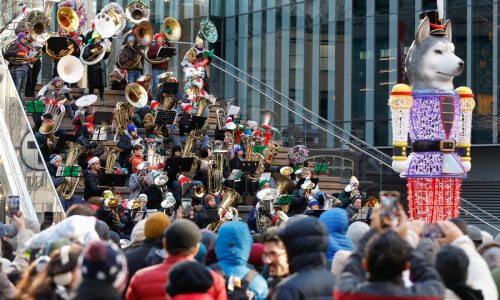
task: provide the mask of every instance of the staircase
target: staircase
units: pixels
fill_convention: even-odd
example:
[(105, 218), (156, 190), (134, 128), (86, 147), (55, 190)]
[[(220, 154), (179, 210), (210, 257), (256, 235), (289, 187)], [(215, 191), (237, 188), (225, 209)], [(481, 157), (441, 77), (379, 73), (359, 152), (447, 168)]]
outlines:
[(496, 180), (465, 180), (462, 185), (462, 190), (461, 194), (464, 199), (461, 200), (461, 215), (469, 224), (473, 224), (487, 231), (498, 233), (500, 232), (500, 208), (498, 204), (500, 201), (500, 181)]
[[(93, 106), (95, 107), (96, 111), (111, 112), (114, 110), (116, 103), (125, 101), (124, 91), (110, 90), (106, 90), (104, 96), (105, 101), (96, 101)], [(323, 175), (319, 175), (320, 181), (320, 186), (321, 190), (327, 193), (332, 193), (339, 192), (344, 189), (345, 184), (341, 183), (340, 177), (336, 176)], [(280, 167), (288, 165), (288, 158), (287, 160), (288, 151), (288, 147), (280, 147), (278, 154), (273, 162), (273, 166)], [(209, 116), (208, 121), (210, 130), (208, 132), (213, 132), (217, 125), (216, 110), (221, 108), (217, 102), (217, 103), (209, 108)], [(74, 127), (71, 120), (66, 112), (60, 128), (67, 134), (72, 134)], [(75, 100), (82, 96), (84, 93), (84, 89), (80, 88), (72, 88), (71, 94)], [(128, 198), (129, 193), (128, 188), (117, 188), (117, 191), (121, 194), (122, 198)], [(75, 194), (83, 196), (83, 180), (81, 180), (80, 185), (77, 189)], [(32, 114), (28, 113), (28, 118), (32, 127), (34, 125)], [(144, 128), (138, 128), (138, 133), (143, 136), (146, 134)], [(23, 101), (30, 101), (34, 98), (26, 97)], [(38, 85), (35, 92), (36, 94), (42, 86)], [(315, 162), (311, 162), (309, 166), (314, 166)]]

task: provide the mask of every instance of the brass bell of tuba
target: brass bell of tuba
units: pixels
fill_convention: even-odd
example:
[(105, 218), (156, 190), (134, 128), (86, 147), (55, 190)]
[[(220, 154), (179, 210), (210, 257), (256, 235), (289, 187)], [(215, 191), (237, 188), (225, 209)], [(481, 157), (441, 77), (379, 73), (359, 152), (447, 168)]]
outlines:
[[(234, 204), (241, 203), (242, 199), (238, 192), (237, 192), (233, 189), (226, 187), (218, 210), (218, 215), (221, 216), (223, 215), (225, 211), (227, 211), (231, 209)], [(218, 231), (223, 222), (219, 219), (209, 225), (209, 229), (215, 232), (219, 232)]]
[(261, 116), (261, 127), (266, 127), (264, 126), (268, 125), (270, 126), (272, 121), (276, 115), (276, 113), (272, 111), (266, 109), (262, 109), (260, 110)]
[(137, 0), (129, 3), (126, 8), (126, 13), (127, 19), (131, 22), (135, 24), (139, 24), (143, 21), (148, 20), (150, 16), (150, 10), (148, 6), (143, 2), (139, 0)]
[(72, 8), (68, 7), (61, 7), (57, 12), (57, 19), (59, 26), (69, 32), (74, 32), (78, 29), (79, 25), (79, 18), (77, 14)]
[(258, 232), (262, 233), (269, 228), (272, 224), (272, 219), (275, 213), (274, 208), (274, 202), (280, 195), (277, 189), (270, 188), (266, 188), (258, 192), (256, 196), (260, 201), (256, 204), (256, 223)]
[(116, 64), (122, 69), (127, 70), (131, 70), (136, 68), (141, 62), (142, 56), (141, 52), (136, 50), (136, 49), (130, 47), (126, 44), (122, 46), (118, 52)]
[(125, 92), (125, 96), (127, 100), (128, 103), (134, 107), (138, 108), (142, 108), (146, 105), (148, 100), (148, 96), (147, 92), (144, 87), (137, 83), (129, 83), (126, 87)]
[[(78, 185), (80, 177), (76, 176), (77, 177), (71, 177), (60, 185), (56, 189), (62, 198), (68, 201), (74, 194)], [(85, 148), (77, 143), (73, 142), (65, 142), (68, 146), (68, 153), (66, 157), (66, 166), (70, 166), (79, 167), (76, 164), (80, 155), (85, 151)], [(81, 171), (80, 171), (78, 175), (81, 175)]]
[(43, 43), (48, 40), (51, 36), (52, 32), (52, 28), (51, 19), (43, 12), (39, 10), (33, 10), (26, 16), (25, 25), (29, 32), (29, 35), (35, 40), (39, 42)]
[(201, 21), (201, 27), (197, 35), (201, 38), (211, 43), (215, 43), (218, 39), (218, 35), (217, 30), (214, 24), (207, 18)]
[(77, 58), (73, 56), (69, 55), (61, 58), (58, 63), (57, 68), (59, 76), (63, 80), (68, 83), (75, 83), (81, 80), (83, 76), (84, 72), (84, 68), (82, 62)]
[(163, 22), (162, 31), (166, 37), (169, 41), (177, 41), (180, 39), (181, 35), (181, 27), (179, 22), (175, 18), (171, 17), (166, 17)]
[(61, 104), (55, 101), (50, 101), (46, 104), (44, 112), (44, 119), (39, 129), (39, 133), (46, 135), (56, 132), (59, 128), (62, 122), (65, 112), (65, 107)]
[(138, 44), (145, 46), (149, 45), (152, 41), (153, 39), (154, 31), (153, 27), (149, 21), (148, 20), (144, 20), (139, 23), (135, 29), (135, 32), (134, 37)]

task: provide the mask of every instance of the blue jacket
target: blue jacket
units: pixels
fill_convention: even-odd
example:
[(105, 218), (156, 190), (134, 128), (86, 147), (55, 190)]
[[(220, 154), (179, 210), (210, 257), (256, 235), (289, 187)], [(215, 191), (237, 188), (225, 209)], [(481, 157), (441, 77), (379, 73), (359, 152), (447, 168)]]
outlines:
[[(252, 239), (247, 224), (239, 221), (238, 222), (230, 221), (221, 226), (216, 243), (216, 255), (218, 260), (218, 264), (226, 276), (235, 276), (243, 279), (250, 270), (247, 264), (251, 249), (252, 243)], [(256, 299), (266, 299), (269, 292), (267, 282), (261, 275), (258, 275), (250, 282), (249, 289), (256, 294)]]
[(338, 250), (353, 250), (353, 244), (351, 240), (346, 236), (347, 229), (349, 224), (346, 212), (340, 208), (334, 208), (325, 212), (320, 216), (320, 220), (324, 222), (327, 227), (329, 234), (329, 244), (327, 252), (327, 259), (331, 261)]

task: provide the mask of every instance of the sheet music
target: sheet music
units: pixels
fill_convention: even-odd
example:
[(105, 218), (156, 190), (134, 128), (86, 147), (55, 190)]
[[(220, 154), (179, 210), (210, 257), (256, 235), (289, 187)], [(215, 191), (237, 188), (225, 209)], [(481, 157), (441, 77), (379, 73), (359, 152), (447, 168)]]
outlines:
[(238, 116), (240, 109), (240, 107), (232, 105), (231, 105), (229, 109), (227, 114), (228, 116), (232, 115), (234, 116)]

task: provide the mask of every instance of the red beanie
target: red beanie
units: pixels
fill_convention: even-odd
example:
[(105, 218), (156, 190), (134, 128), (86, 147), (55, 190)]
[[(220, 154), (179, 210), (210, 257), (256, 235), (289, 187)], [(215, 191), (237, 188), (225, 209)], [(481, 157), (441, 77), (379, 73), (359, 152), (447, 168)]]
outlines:
[(256, 266), (263, 266), (264, 264), (262, 257), (264, 253), (264, 244), (260, 243), (254, 243), (252, 246), (250, 254), (248, 261), (249, 264)]
[(150, 108), (153, 109), (155, 107), (160, 105), (161, 104), (157, 101), (153, 100), (151, 103)]

